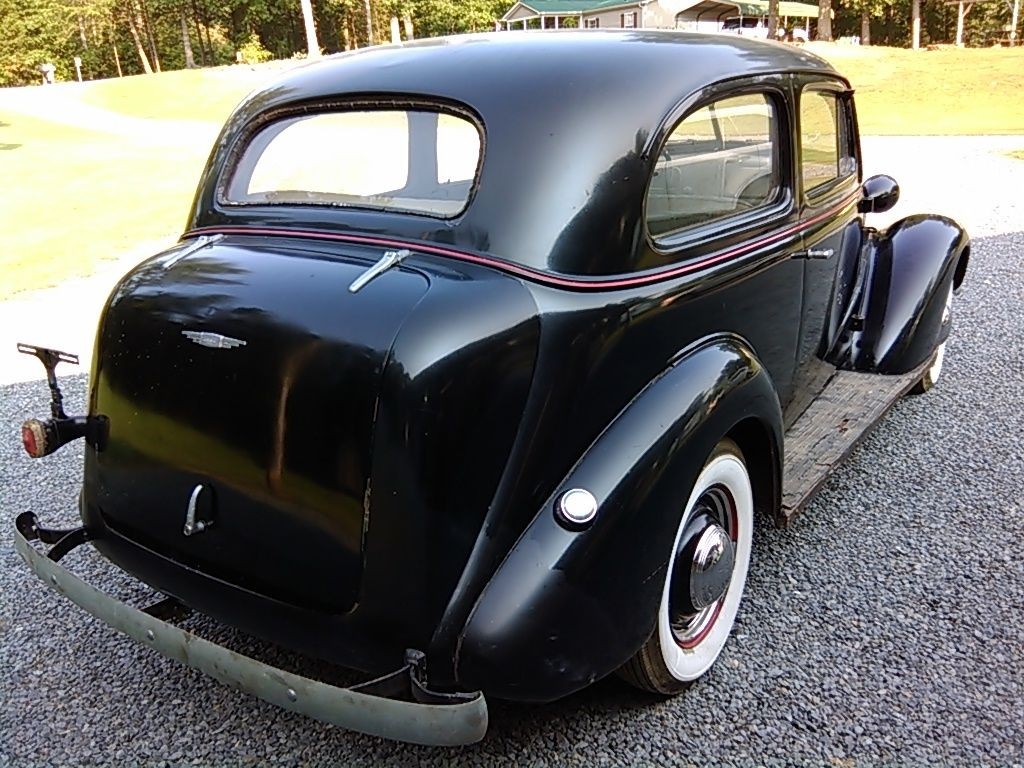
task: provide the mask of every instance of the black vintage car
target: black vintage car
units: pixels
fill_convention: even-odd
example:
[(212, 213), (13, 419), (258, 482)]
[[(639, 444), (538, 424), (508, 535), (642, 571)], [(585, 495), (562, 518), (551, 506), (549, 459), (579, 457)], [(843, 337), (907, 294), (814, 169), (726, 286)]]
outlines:
[[(466, 743), (484, 736), (487, 696), (540, 703), (565, 696), (616, 671), (639, 687), (669, 695), (681, 691), (711, 667), (731, 632), (748, 572), (755, 516), (785, 523), (896, 398), (932, 386), (940, 373), (951, 300), (968, 268), (969, 237), (947, 217), (917, 214), (878, 232), (863, 217), (894, 205), (899, 187), (887, 176), (863, 179), (852, 89), (828, 64), (801, 50), (736, 37), (635, 31), (501, 34), (433, 40), (339, 56), (292, 72), (247, 99), (229, 119), (209, 160), (181, 243), (139, 265), (113, 290), (99, 326), (86, 416), (64, 415), (55, 383), (52, 418), (27, 421), (21, 433), (29, 455), (44, 456), (77, 436), (86, 440), (80, 529), (56, 532), (27, 512), (18, 519), (17, 548), (39, 576), (77, 603), (143, 643), (284, 707), (365, 732), (425, 743)], [(247, 659), (173, 625), (187, 609), (378, 678), (355, 688), (334, 687)], [(167, 597), (140, 611), (87, 586), (55, 561), (86, 540), (114, 563)], [(29, 346), (51, 375), (63, 353)]]

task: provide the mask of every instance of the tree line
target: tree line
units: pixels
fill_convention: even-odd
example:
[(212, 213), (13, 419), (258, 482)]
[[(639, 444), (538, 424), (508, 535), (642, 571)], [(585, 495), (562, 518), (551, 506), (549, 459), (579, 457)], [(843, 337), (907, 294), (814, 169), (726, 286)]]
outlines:
[[(40, 64), (53, 62), (58, 80), (75, 79), (75, 58), (80, 59), (82, 78), (92, 79), (176, 69), (301, 56), (308, 50), (303, 5), (313, 18), (319, 47), (326, 53), (346, 50), (391, 40), (394, 22), (402, 39), (493, 29), (494, 21), (510, 8), (515, 0), (183, 0), (181, 0), (0, 0), (0, 28), (6, 36), (0, 48), (0, 85), (20, 85), (40, 82)], [(969, 12), (945, 0), (819, 0), (822, 10), (818, 31), (823, 39), (858, 34), (864, 42), (900, 46), (913, 45), (916, 17), (919, 45), (954, 42), (959, 20), (966, 45), (986, 45), (1007, 37), (1014, 0), (979, 0), (963, 3)]]
[[(862, 43), (918, 48), (926, 45), (952, 43), (973, 46), (1019, 43), (1021, 0), (886, 0), (819, 0), (818, 39), (831, 40), (838, 36), (857, 36)], [(778, 0), (769, 0), (769, 35), (776, 20)]]
[[(41, 82), (40, 64), (53, 62), (58, 80), (75, 79), (74, 58), (80, 57), (83, 78), (92, 79), (187, 68), (302, 56), (307, 46), (300, 0), (0, 0), (0, 26), (5, 38), (0, 48), (0, 85), (21, 85)], [(391, 17), (401, 20), (403, 36), (424, 37), (494, 29), (494, 21), (511, 6), (510, 0), (312, 0), (319, 45), (324, 52), (337, 52), (391, 40)]]

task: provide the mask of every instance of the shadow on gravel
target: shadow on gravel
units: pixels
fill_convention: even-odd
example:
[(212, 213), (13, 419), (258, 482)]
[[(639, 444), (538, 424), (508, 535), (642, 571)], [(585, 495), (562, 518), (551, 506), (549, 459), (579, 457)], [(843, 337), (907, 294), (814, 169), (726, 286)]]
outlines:
[[(2, 764), (225, 764), (582, 765), (612, 764), (809, 765), (1017, 764), (1024, 744), (1024, 677), (1020, 675), (1019, 649), (1024, 647), (1024, 578), (1019, 549), (1024, 537), (1024, 510), (1021, 506), (1024, 358), (1018, 340), (1024, 337), (1024, 232), (976, 240), (964, 292), (957, 300), (943, 381), (928, 395), (902, 400), (840, 467), (802, 516), (786, 531), (759, 520), (748, 586), (732, 638), (712, 671), (682, 696), (666, 700), (637, 691), (611, 677), (556, 703), (541, 705), (489, 701), (491, 729), (481, 745), (439, 750), (392, 743), (327, 726), (246, 697), (112, 632), (48, 590), (33, 587), (9, 544), (13, 515), (31, 506), (54, 522), (74, 522), (74, 500), (80, 482), (82, 453), (72, 446), (41, 464), (24, 459), (14, 435), (22, 417), (45, 414), (46, 386), (40, 381), (0, 388), (0, 468), (3, 496), (0, 506), (0, 733), (19, 733), (18, 743), (0, 744)], [(267, 643), (195, 615), (182, 626), (239, 652), (307, 676), (345, 685), (365, 678)], [(93, 553), (75, 552), (69, 564), (82, 576), (136, 606), (152, 601), (152, 592)], [(85, 402), (85, 377), (68, 377), (69, 411)]]

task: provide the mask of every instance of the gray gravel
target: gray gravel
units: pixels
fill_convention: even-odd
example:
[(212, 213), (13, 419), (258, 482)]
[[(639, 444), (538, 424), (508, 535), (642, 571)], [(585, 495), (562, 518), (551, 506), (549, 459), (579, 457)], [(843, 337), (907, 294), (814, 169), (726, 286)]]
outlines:
[[(16, 513), (31, 508), (72, 521), (81, 450), (69, 449), (42, 463), (23, 458), (14, 427), (26, 413), (43, 413), (47, 396), (42, 381), (0, 388), (0, 437), (2, 641), (0, 648), (0, 764), (419, 764), (598, 765), (603, 764), (1024, 765), (1024, 523), (1021, 495), (1024, 472), (1024, 232), (977, 240), (966, 292), (955, 305), (956, 319), (943, 380), (933, 393), (901, 402), (838, 472), (791, 530), (763, 529), (755, 542), (753, 570), (735, 634), (713, 671), (687, 694), (669, 701), (656, 700), (610, 679), (553, 706), (523, 706), (491, 702), (492, 731), (481, 745), (455, 750), (416, 748), (343, 732), (259, 702), (156, 655), (119, 635), (35, 583), (12, 550), (9, 529)], [(197, 618), (192, 624), (243, 652), (308, 672), (318, 666)], [(70, 565), (120, 595), (145, 593), (94, 555), (75, 552)], [(82, 376), (67, 381), (71, 405), (79, 408), (85, 394)]]

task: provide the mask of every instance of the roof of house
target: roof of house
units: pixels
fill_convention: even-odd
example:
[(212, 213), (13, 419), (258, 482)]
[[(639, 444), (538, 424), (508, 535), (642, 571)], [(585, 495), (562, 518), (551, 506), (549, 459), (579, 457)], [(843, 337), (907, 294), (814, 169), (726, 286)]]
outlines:
[(519, 0), (505, 16), (509, 15), (515, 7), (521, 5), (537, 13), (550, 14), (571, 15), (591, 12), (615, 7), (640, 4), (639, 0)]
[[(747, 16), (766, 16), (768, 12), (768, 0), (704, 0), (700, 2), (694, 2), (684, 11), (691, 12), (704, 8), (721, 8), (723, 13), (727, 13), (734, 9), (740, 14)], [(806, 17), (816, 18), (819, 14), (819, 5), (788, 0), (780, 0), (778, 13), (779, 17)]]
[[(527, 8), (539, 14), (566, 15), (586, 14), (606, 9), (640, 4), (639, 0), (518, 0), (502, 18), (506, 19), (520, 6)], [(789, 0), (779, 0), (779, 17), (818, 17), (819, 7), (815, 4), (806, 3)], [(768, 0), (738, 0), (734, 3), (727, 0), (715, 0), (714, 5), (735, 7), (738, 14), (757, 16), (768, 14)], [(695, 6), (707, 4), (695, 1), (688, 10), (692, 10)]]

